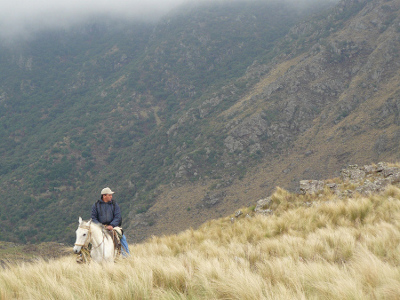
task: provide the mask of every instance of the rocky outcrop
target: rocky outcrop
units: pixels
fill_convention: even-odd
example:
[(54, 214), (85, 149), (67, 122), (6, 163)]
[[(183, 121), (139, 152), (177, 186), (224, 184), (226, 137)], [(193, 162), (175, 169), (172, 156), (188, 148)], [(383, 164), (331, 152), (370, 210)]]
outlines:
[[(353, 193), (358, 193), (365, 195), (382, 192), (387, 186), (400, 183), (400, 167), (391, 165), (386, 163), (381, 162), (375, 165), (367, 165), (360, 167), (357, 165), (349, 165), (348, 167), (341, 170), (340, 177), (334, 180), (329, 180), (325, 181), (321, 180), (300, 180), (300, 194), (309, 195), (321, 194), (326, 190), (330, 190), (341, 197), (351, 197)], [(258, 200), (254, 212), (258, 214), (269, 215), (273, 214), (273, 209), (271, 208), (273, 203), (272, 197), (266, 197), (268, 198)], [(308, 201), (305, 205), (312, 205)], [(331, 181), (336, 181), (337, 179), (338, 183)]]
[(260, 138), (265, 135), (268, 127), (268, 123), (263, 119), (263, 114), (257, 114), (247, 119), (233, 129), (231, 130), (231, 134), (226, 138), (224, 142), (225, 146), (231, 153), (237, 151), (242, 151), (246, 148), (249, 147), (250, 154), (256, 151), (261, 149), (260, 142)]
[(256, 207), (254, 211), (256, 213), (266, 215), (270, 215), (274, 212), (273, 211), (270, 207), (271, 207), (272, 201), (271, 197), (267, 197), (269, 198), (257, 200), (257, 204)]
[(305, 194), (314, 194), (324, 190), (326, 187), (336, 192), (334, 193), (341, 194), (349, 184), (356, 186), (354, 191), (366, 195), (383, 191), (385, 187), (391, 184), (395, 184), (400, 182), (400, 168), (391, 166), (386, 163), (381, 162), (376, 165), (367, 165), (360, 167), (357, 165), (350, 165), (346, 168), (341, 170), (340, 178), (342, 182), (339, 184), (328, 182), (313, 180), (304, 180), (300, 181), (300, 193)]
[(206, 195), (202, 200), (197, 206), (197, 208), (210, 208), (218, 204), (219, 203), (225, 198), (226, 194), (223, 190), (222, 192), (211, 193), (207, 193)]
[(325, 185), (323, 181), (315, 180), (304, 180), (300, 181), (300, 192), (303, 194), (313, 194), (324, 189), (324, 185)]

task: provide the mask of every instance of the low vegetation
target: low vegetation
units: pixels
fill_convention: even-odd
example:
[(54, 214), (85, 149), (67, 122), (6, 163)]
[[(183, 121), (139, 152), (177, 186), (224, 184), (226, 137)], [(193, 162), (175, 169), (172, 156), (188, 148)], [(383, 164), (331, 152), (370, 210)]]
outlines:
[(77, 265), (72, 255), (48, 261), (7, 266), (0, 273), (0, 299), (226, 299), (400, 299), (400, 257), (399, 253), (400, 233), (400, 188), (390, 185), (383, 193), (364, 196), (353, 194), (352, 198), (341, 198), (327, 190), (319, 196), (295, 195), (278, 188), (272, 197), (277, 206), (273, 216), (254, 215), (250, 208), (242, 210), (240, 217), (228, 217), (208, 222), (197, 230), (187, 230), (177, 235), (153, 237), (143, 244), (131, 245), (132, 256), (111, 266), (103, 266), (95, 264)]
[[(178, 8), (155, 23), (118, 21), (102, 16), (71, 28), (39, 32), (31, 39), (0, 48), (0, 191), (8, 191), (0, 215), (0, 241), (33, 244), (52, 241), (71, 243), (78, 215), (89, 218), (91, 204), (98, 199), (98, 190), (108, 185), (118, 192), (117, 202), (121, 205), (124, 221), (130, 215), (147, 212), (156, 202), (160, 186), (180, 181), (186, 184), (234, 173), (241, 179), (249, 168), (261, 159), (260, 155), (241, 155), (240, 168), (235, 160), (230, 169), (221, 161), (224, 153), (225, 123), (218, 115), (239, 100), (262, 75), (246, 78), (245, 73), (254, 63), (267, 64), (279, 51), (273, 51), (275, 45), (299, 21), (331, 6), (335, 1), (307, 1), (307, 6), (288, 1), (213, 1), (198, 5), (196, 1)], [(132, 235), (138, 228), (130, 228), (124, 223), (126, 232)], [(180, 167), (189, 169), (177, 177)], [(184, 218), (180, 222), (192, 225), (189, 218)], [(135, 241), (142, 241), (144, 236), (135, 237)], [(74, 198), (74, 204), (66, 200)]]

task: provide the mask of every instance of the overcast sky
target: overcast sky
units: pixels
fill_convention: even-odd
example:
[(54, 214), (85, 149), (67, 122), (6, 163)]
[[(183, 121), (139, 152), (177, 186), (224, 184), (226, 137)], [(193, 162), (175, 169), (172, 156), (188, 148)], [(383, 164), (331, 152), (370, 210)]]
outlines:
[[(105, 14), (120, 18), (139, 19), (154, 19), (166, 13), (175, 7), (185, 2), (190, 2), (195, 3), (207, 1), (213, 2), (220, 1), (225, 1), (229, 2), (235, 0), (0, 0), (0, 39), (11, 37), (28, 37), (38, 30), (52, 28), (64, 28), (78, 23), (91, 17)], [(291, 1), (297, 4), (307, 2), (318, 1), (316, 0), (285, 0)], [(263, 1), (283, 1), (281, 0), (260, 0)], [(320, 1), (335, 1), (333, 0), (317, 0)], [(253, 0), (240, 0), (243, 1), (255, 1)]]
[(178, 5), (189, 0), (0, 0), (0, 37), (5, 37), (26, 35), (38, 30), (45, 28), (55, 28), (66, 27), (84, 20), (90, 17), (103, 14), (112, 15), (119, 17), (127, 17), (131, 19), (138, 18), (153, 18), (158, 17)]

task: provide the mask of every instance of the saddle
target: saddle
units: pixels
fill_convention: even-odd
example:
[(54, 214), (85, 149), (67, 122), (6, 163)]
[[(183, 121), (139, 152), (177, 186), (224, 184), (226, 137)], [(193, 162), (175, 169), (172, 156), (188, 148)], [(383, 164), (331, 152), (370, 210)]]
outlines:
[(117, 226), (113, 228), (112, 232), (111, 232), (114, 244), (114, 249), (118, 250), (117, 251), (117, 252), (118, 257), (121, 253), (121, 244), (120, 239), (122, 238), (123, 232), (122, 228)]
[(123, 234), (123, 229), (120, 227), (117, 226), (113, 228), (113, 230), (117, 235), (119, 239), (121, 239)]

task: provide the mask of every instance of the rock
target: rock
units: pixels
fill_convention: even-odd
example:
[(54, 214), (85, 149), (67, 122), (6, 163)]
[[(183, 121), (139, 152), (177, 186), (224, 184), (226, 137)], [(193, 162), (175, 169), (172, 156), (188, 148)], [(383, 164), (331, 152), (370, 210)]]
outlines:
[(324, 189), (324, 183), (323, 181), (315, 180), (301, 180), (300, 183), (300, 193), (303, 194), (313, 194), (318, 192)]
[(209, 208), (217, 204), (225, 198), (226, 194), (224, 191), (213, 194), (208, 194), (203, 198), (200, 206), (203, 207)]
[[(341, 178), (343, 182), (348, 182), (359, 185), (355, 190), (362, 194), (369, 194), (383, 191), (386, 186), (400, 182), (400, 167), (390, 167), (384, 163), (379, 163), (376, 165), (369, 165), (361, 167), (357, 165), (350, 165), (341, 171)], [(354, 191), (348, 190), (344, 191), (340, 191), (341, 185), (333, 183), (324, 183), (323, 181), (313, 180), (302, 180), (300, 183), (300, 192), (303, 194), (313, 194), (321, 190), (326, 186), (328, 187), (336, 193), (342, 196), (350, 196)]]
[(238, 218), (241, 214), (242, 216), (243, 212), (239, 210), (239, 212), (238, 210), (235, 214), (235, 217)]
[(263, 119), (262, 114), (257, 114), (248, 118), (231, 130), (230, 135), (225, 139), (224, 143), (226, 148), (228, 148), (229, 152), (242, 151), (250, 145), (254, 143), (249, 152), (255, 152), (261, 150), (261, 146), (259, 143), (259, 137), (265, 134), (268, 127), (267, 122)]
[(358, 182), (364, 179), (366, 175), (365, 171), (359, 168), (358, 165), (349, 165), (347, 169), (342, 169), (341, 173), (341, 177), (344, 182), (348, 181), (353, 182)]
[(388, 168), (384, 168), (383, 172), (383, 176), (386, 178), (390, 176), (391, 176), (395, 175), (399, 173), (399, 168), (391, 167), (386, 167)]
[(225, 140), (224, 143), (226, 148), (228, 148), (229, 152), (234, 153), (232, 152), (238, 151), (242, 151), (244, 148), (243, 143), (242, 145), (241, 141), (237, 140), (232, 136), (228, 136)]
[(329, 189), (334, 191), (338, 189), (338, 185), (335, 183), (329, 183), (325, 185), (329, 188)]
[(363, 167), (364, 173), (365, 171), (367, 175), (370, 174), (376, 173), (377, 171), (377, 166), (373, 165), (367, 165)]
[(271, 208), (270, 210), (271, 203), (272, 205), (272, 201), (271, 197), (269, 197), (265, 199), (261, 199), (257, 201), (257, 204), (255, 209), (254, 212), (257, 213), (265, 215), (269, 215), (273, 214), (273, 212)]
[[(350, 165), (341, 171), (341, 178), (344, 183), (338, 183), (326, 182), (319, 180), (300, 180), (300, 194), (315, 194), (328, 188), (341, 198), (343, 197), (352, 198), (355, 192), (365, 195), (382, 192), (388, 185), (400, 183), (400, 167), (390, 166), (384, 163), (379, 163), (376, 165), (369, 165), (361, 167), (357, 165)], [(254, 212), (257, 214), (261, 214), (267, 216), (273, 214), (271, 207), (273, 203), (272, 197), (266, 197), (268, 198), (258, 200)], [(311, 202), (308, 201), (303, 203), (304, 206), (309, 207), (318, 204), (320, 200)], [(353, 183), (356, 187), (348, 190), (346, 182)], [(318, 195), (323, 197), (323, 194)]]

